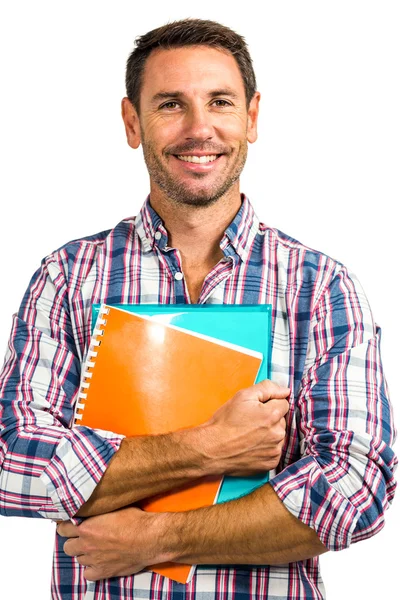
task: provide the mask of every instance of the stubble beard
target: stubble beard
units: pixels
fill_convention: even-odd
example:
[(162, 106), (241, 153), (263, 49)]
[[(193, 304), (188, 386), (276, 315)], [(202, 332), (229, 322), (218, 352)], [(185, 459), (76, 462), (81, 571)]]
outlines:
[[(247, 154), (247, 142), (243, 141), (240, 146), (236, 160), (225, 177), (223, 172), (219, 181), (216, 181), (211, 187), (205, 183), (204, 187), (193, 191), (189, 186), (182, 183), (173, 178), (155, 151), (154, 146), (151, 142), (146, 142), (142, 132), (142, 145), (144, 158), (150, 177), (154, 182), (166, 195), (169, 199), (177, 204), (196, 207), (207, 207), (217, 202), (218, 199), (225, 195), (239, 178), (246, 162)], [(193, 173), (193, 178), (200, 180), (207, 177), (207, 175)]]

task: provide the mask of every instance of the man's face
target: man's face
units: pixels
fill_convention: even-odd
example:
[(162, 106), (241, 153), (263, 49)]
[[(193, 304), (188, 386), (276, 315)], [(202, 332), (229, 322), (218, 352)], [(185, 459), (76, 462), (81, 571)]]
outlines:
[(208, 206), (226, 193), (236, 183), (238, 189), (238, 180), (247, 156), (247, 142), (255, 141), (259, 94), (254, 97), (248, 111), (246, 105), (245, 89), (240, 71), (235, 60), (231, 54), (205, 46), (192, 46), (175, 49), (154, 51), (148, 59), (145, 67), (140, 100), (140, 141), (143, 147), (144, 156), (150, 176), (153, 194), (155, 187), (170, 200), (192, 206)]

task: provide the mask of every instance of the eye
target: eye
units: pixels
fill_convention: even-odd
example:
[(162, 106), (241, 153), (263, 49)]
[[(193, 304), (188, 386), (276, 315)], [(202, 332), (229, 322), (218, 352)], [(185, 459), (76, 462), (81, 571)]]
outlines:
[(160, 106), (159, 108), (162, 109), (172, 110), (176, 108), (178, 105), (179, 104), (175, 101), (168, 101)]
[(231, 103), (223, 99), (217, 99), (212, 102), (218, 107), (222, 107), (222, 108), (227, 106), (231, 106)]

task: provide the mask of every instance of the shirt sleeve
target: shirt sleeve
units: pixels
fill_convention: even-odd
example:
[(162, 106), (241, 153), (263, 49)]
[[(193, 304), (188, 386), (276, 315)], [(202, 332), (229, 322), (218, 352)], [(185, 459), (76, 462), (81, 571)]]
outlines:
[(119, 448), (123, 436), (82, 426), (71, 427), (76, 399), (79, 391), (81, 364), (69, 312), (68, 293), (65, 277), (59, 261), (53, 256), (47, 258), (33, 277), (23, 300), (18, 314), (14, 315), (11, 333), (4, 365), (0, 375), (0, 514), (4, 516), (38, 517), (65, 520), (72, 518), (89, 498), (103, 475), (113, 455)]
[(392, 449), (396, 432), (380, 355), (380, 329), (374, 323), (367, 300), (358, 281), (343, 268), (338, 273), (318, 302), (312, 317), (305, 369), (295, 401), (296, 426), (300, 436), (300, 458), (295, 462), (290, 461), (287, 453), (283, 455), (283, 469), (270, 482), (274, 490), (290, 512), (307, 525), (314, 529), (324, 545), (331, 550), (341, 550), (358, 541), (376, 534), (384, 526), (384, 512), (392, 501), (396, 485), (393, 474), (398, 463)]

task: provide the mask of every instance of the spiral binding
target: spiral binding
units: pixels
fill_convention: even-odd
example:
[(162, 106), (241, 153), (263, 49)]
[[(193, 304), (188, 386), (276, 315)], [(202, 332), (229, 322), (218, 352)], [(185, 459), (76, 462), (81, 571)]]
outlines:
[(95, 366), (95, 360), (90, 359), (96, 359), (98, 352), (97, 348), (101, 345), (101, 341), (97, 338), (104, 335), (104, 328), (108, 320), (104, 316), (109, 314), (110, 310), (105, 304), (101, 306), (95, 328), (93, 332), (90, 345), (84, 367), (80, 386), (80, 390), (78, 394), (78, 399), (75, 408), (74, 423), (78, 424), (82, 419), (87, 397), (88, 388), (90, 387), (90, 381), (93, 375), (93, 370)]

